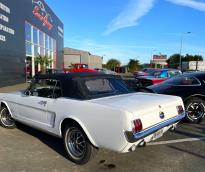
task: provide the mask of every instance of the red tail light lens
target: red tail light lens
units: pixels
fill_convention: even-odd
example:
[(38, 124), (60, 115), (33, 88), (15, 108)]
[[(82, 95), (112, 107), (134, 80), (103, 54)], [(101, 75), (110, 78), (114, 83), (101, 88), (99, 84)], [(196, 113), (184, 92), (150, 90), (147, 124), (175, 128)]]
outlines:
[(178, 114), (182, 114), (184, 111), (183, 106), (179, 105), (178, 107), (177, 105), (177, 110)]
[(142, 131), (143, 128), (142, 123), (140, 119), (137, 119), (133, 121), (133, 130), (132, 128), (133, 133), (136, 133)]

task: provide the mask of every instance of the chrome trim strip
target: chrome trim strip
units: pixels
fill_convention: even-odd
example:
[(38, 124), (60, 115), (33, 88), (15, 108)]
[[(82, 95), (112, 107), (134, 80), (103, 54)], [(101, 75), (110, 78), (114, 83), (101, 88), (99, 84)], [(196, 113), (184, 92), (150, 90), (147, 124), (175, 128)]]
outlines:
[(162, 122), (158, 124), (144, 130), (140, 132), (132, 134), (134, 133), (130, 132), (125, 132), (125, 136), (126, 136), (128, 142), (133, 143), (150, 135), (165, 127), (172, 125), (180, 121), (185, 117), (186, 113), (184, 111), (183, 113), (176, 116), (172, 118)]

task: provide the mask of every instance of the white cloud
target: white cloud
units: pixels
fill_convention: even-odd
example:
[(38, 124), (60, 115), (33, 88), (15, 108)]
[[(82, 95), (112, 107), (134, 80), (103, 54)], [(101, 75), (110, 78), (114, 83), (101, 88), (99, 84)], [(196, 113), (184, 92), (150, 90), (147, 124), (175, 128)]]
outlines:
[(175, 4), (188, 7), (198, 10), (203, 11), (205, 11), (205, 3), (203, 2), (202, 2), (195, 0), (166, 0), (168, 1)]
[[(153, 7), (156, 0), (129, 0), (129, 2), (126, 6), (120, 13), (117, 17), (113, 19), (107, 27), (107, 29), (104, 34), (107, 35), (111, 34), (111, 33), (120, 29), (128, 27), (135, 26), (139, 23), (139, 20), (149, 12), (152, 8)], [(188, 7), (196, 10), (205, 11), (205, 2), (204, 2), (197, 0), (165, 0), (178, 5)]]
[(105, 31), (105, 35), (106, 35), (110, 34), (115, 31), (126, 27), (129, 27), (137, 25), (140, 18), (147, 14), (152, 8), (154, 4), (155, 0), (130, 0), (126, 7), (122, 10), (118, 16), (112, 20), (110, 24), (107, 26), (107, 30)]

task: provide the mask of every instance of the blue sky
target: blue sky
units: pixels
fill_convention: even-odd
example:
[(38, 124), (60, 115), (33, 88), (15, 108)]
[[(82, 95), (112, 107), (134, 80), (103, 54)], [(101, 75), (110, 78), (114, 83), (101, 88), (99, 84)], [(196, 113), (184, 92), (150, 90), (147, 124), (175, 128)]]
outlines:
[(46, 0), (47, 3), (59, 17), (64, 24), (65, 35), (64, 36), (64, 41), (65, 47), (68, 47), (85, 50), (97, 55), (104, 56), (104, 62), (111, 58), (118, 58), (124, 65), (128, 62), (130, 58), (136, 58), (142, 63), (149, 62), (152, 55), (160, 53), (170, 55), (174, 53), (179, 53), (180, 45), (180, 40), (181, 34), (190, 31), (191, 34), (184, 35), (182, 53), (197, 54), (203, 55), (205, 58), (205, 0), (121, 0), (123, 1), (115, 0), (57, 0)]

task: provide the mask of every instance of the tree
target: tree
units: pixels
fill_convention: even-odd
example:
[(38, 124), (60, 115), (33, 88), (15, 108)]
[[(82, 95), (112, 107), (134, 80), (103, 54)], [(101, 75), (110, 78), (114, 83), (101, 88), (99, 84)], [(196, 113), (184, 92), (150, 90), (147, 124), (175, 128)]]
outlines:
[(107, 65), (106, 64), (102, 64), (102, 68), (107, 68)]
[[(167, 64), (168, 62), (169, 67), (174, 68), (178, 68), (179, 67), (180, 55), (181, 54), (173, 54), (173, 55), (168, 58), (170, 59), (167, 59)], [(184, 58), (182, 55), (182, 60)]]
[[(170, 56), (168, 60), (167, 59), (167, 63), (169, 64), (169, 67), (173, 68), (177, 68), (179, 67), (180, 55), (181, 54), (172, 54), (174, 55)], [(197, 61), (203, 61), (203, 57), (200, 55), (194, 55), (186, 54), (184, 57), (182, 54), (181, 58), (182, 62)]]
[(203, 61), (205, 59), (200, 55), (195, 55), (194, 57), (194, 61)]
[(106, 63), (106, 67), (109, 69), (112, 69), (110, 70), (117, 68), (115, 67), (120, 67), (121, 62), (119, 60), (115, 59), (111, 59), (107, 61), (109, 62)]
[(128, 64), (128, 68), (129, 72), (133, 73), (135, 71), (139, 69), (140, 63), (139, 65), (139, 60), (135, 59), (130, 59)]
[(188, 62), (191, 61), (203, 61), (203, 57), (200, 55), (194, 55), (186, 54), (186, 55), (183, 60), (184, 61)]
[(40, 65), (40, 69), (43, 74), (47, 73), (46, 72), (46, 70), (47, 66), (51, 65), (51, 64), (53, 60), (52, 59), (47, 57), (48, 56), (42, 56), (39, 54), (38, 54), (35, 59), (35, 62)]

